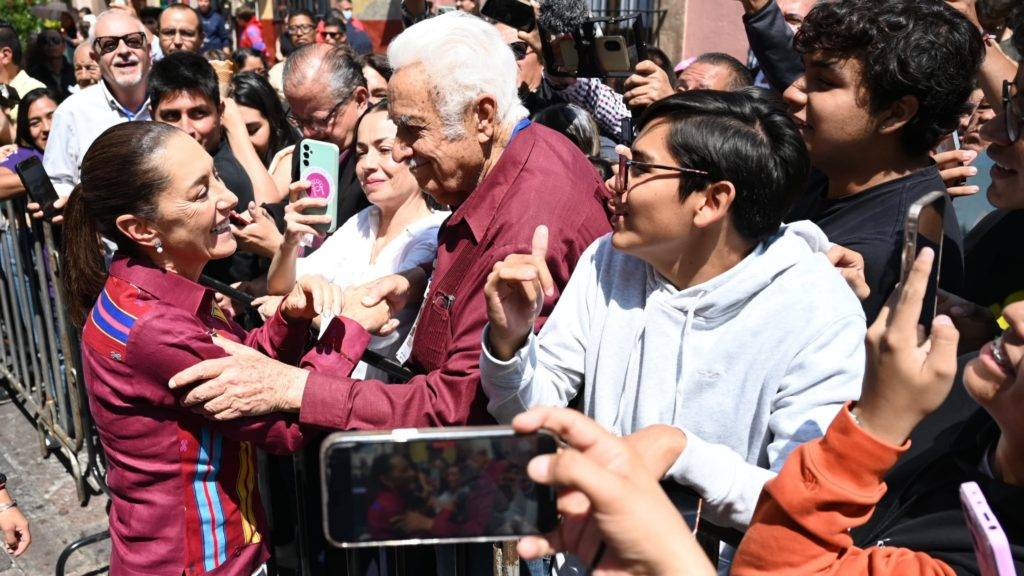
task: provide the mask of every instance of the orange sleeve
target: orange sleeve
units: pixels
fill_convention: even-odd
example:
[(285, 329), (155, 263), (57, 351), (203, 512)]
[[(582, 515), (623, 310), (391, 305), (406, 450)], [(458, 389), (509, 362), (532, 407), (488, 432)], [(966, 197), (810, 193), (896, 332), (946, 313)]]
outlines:
[(854, 547), (849, 530), (867, 522), (886, 489), (883, 477), (909, 447), (909, 442), (902, 447), (891, 446), (873, 437), (854, 421), (847, 404), (835, 418), (824, 437), (801, 446), (790, 455), (777, 477), (765, 484), (750, 526), (736, 554), (731, 574), (735, 576), (765, 575), (780, 576), (803, 576), (812, 575), (851, 576), (898, 574), (902, 576), (954, 576), (954, 572), (948, 565), (925, 554), (901, 548), (878, 548), (862, 549)]

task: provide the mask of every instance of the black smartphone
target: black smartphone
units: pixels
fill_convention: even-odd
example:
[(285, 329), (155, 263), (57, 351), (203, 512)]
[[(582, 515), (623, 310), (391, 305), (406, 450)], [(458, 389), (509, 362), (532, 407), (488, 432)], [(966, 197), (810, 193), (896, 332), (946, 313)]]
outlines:
[(325, 539), (339, 548), (500, 541), (552, 531), (557, 522), (555, 489), (532, 482), (525, 472), (532, 457), (557, 451), (557, 438), (546, 432), (519, 436), (509, 426), (430, 429), (404, 429), (374, 432), (341, 432), (330, 435), (321, 446), (321, 483)]
[(52, 204), (58, 199), (58, 195), (39, 158), (31, 157), (20, 162), (16, 166), (16, 171), (32, 201), (40, 205), (45, 215), (49, 217), (53, 211)]
[(929, 247), (933, 249), (935, 255), (927, 286), (919, 323), (924, 326), (926, 333), (930, 333), (931, 325), (936, 313), (944, 233), (944, 217), (947, 206), (947, 197), (944, 192), (936, 191), (927, 194), (916, 201), (909, 208), (906, 220), (902, 258), (901, 286), (905, 286), (915, 260), (922, 249)]
[(514, 28), (528, 32), (533, 30), (536, 25), (536, 17), (533, 6), (519, 0), (486, 0), (481, 9), (481, 14)]

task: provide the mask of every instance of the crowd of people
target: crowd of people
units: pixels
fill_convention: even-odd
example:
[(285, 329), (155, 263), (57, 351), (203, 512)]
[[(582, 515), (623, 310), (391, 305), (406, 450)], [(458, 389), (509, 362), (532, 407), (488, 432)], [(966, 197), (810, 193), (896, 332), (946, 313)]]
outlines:
[[(1001, 0), (740, 0), (750, 53), (746, 63), (720, 52), (669, 56), (653, 46), (625, 79), (566, 78), (545, 63), (547, 41), (586, 22), (586, 8), (555, 0), (532, 3), (538, 25), (527, 32), (481, 16), (479, 2), (460, 0), (455, 11), (421, 0), (402, 2), (403, 31), (381, 48), (343, 0), (326, 15), (291, 10), (277, 44), (267, 42), (251, 5), (224, 16), (207, 0), (138, 13), (121, 5), (36, 36), (27, 66), (14, 27), (0, 22), (1, 137), (0, 200), (25, 196), (15, 165), (39, 157), (60, 198), (50, 212), (29, 201), (26, 211), (61, 228), (64, 297), (81, 338), (82, 369), (91, 411), (108, 461), (112, 575), (254, 574), (269, 560), (271, 539), (260, 497), (255, 449), (290, 454), (334, 431), (503, 423), (525, 434), (545, 427), (566, 442), (559, 452), (525, 462), (484, 452), (368, 454), (358, 469), (366, 499), (356, 521), (366, 539), (515, 532), (531, 481), (559, 488), (560, 529), (519, 541), (524, 573), (749, 574), (982, 574), (957, 491), (962, 482), (977, 482), (1006, 534), (1017, 571), (1024, 569), (1024, 251), (1024, 67), (1024, 8)], [(903, 253), (907, 209), (935, 190), (945, 201), (942, 250), (922, 249), (910, 269)], [(304, 175), (312, 139), (338, 150), (336, 201), (316, 197)], [(689, 491), (701, 500), (700, 517), (725, 535), (710, 560), (667, 493)], [(29, 543), (28, 525), (0, 481), (0, 522), (9, 550), (20, 554)], [(929, 326), (919, 326), (929, 279), (939, 269), (938, 311)]]

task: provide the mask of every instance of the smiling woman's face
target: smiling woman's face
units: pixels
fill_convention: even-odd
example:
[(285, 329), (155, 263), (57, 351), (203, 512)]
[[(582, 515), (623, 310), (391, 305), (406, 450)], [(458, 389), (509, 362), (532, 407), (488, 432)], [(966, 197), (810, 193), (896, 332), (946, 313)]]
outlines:
[(966, 365), (963, 378), (964, 384), (970, 395), (996, 420), (1004, 434), (1014, 436), (1014, 442), (1019, 443), (1024, 435), (1024, 421), (1021, 417), (1024, 407), (1024, 301), (1007, 306), (1003, 311), (1004, 318), (1010, 326), (1001, 337), (983, 347), (977, 357)]
[(395, 162), (392, 155), (397, 128), (389, 118), (386, 110), (379, 110), (367, 114), (360, 123), (357, 135), (356, 152), (356, 174), (369, 201), (387, 213), (392, 213), (420, 191), (417, 183), (405, 162)]
[(163, 247), (163, 255), (176, 271), (189, 278), (194, 270), (196, 278), (208, 261), (230, 256), (236, 251), (236, 242), (231, 232), (228, 217), (237, 204), (237, 198), (217, 176), (211, 156), (195, 141), (183, 133), (174, 137), (166, 144), (161, 165), (175, 167), (171, 174), (168, 188), (160, 194), (157, 204), (157, 221), (153, 223)]

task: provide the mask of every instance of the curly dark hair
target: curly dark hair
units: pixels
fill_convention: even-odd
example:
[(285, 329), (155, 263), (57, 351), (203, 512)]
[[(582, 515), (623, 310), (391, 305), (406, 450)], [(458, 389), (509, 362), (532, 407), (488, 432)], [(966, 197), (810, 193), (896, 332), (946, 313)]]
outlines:
[(902, 129), (901, 138), (905, 151), (912, 156), (918, 156), (930, 150), (946, 135), (957, 127), (960, 115), (969, 112), (968, 101), (984, 56), (985, 47), (981, 34), (963, 15), (942, 0), (836, 0), (817, 4), (809, 13), (794, 41), (796, 48), (804, 54), (819, 53), (842, 59), (853, 58), (863, 65), (862, 84), (869, 94), (871, 111), (878, 111), (906, 96), (914, 96), (918, 102), (918, 114)]

